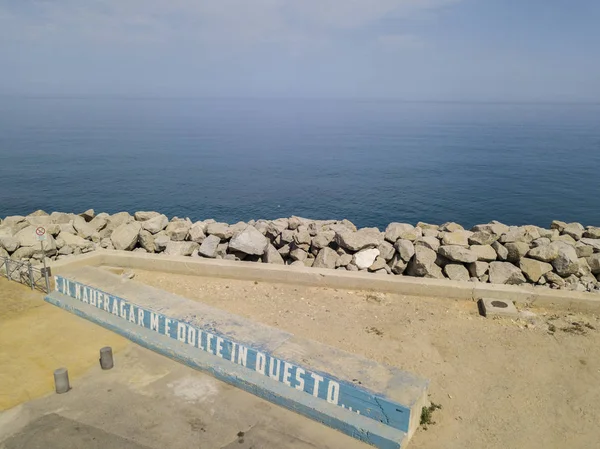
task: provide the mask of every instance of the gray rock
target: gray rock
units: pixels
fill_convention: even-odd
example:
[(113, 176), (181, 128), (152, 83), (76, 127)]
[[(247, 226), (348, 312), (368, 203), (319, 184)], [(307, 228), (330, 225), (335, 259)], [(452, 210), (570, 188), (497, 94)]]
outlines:
[(569, 235), (565, 234), (564, 235), (560, 235), (552, 238), (552, 242), (563, 242), (573, 246), (577, 243), (575, 239)]
[(63, 247), (58, 250), (58, 254), (61, 255), (69, 255), (73, 254), (74, 250), (73, 247), (72, 247), (68, 245), (64, 245)]
[(91, 226), (81, 217), (77, 217), (73, 222), (73, 226), (79, 236), (85, 239), (90, 239), (93, 234), (97, 232), (95, 228)]
[(64, 224), (69, 223), (73, 220), (74, 214), (70, 214), (59, 212), (52, 212), (50, 216), (52, 220), (53, 223), (58, 224)]
[(299, 217), (293, 216), (288, 219), (288, 228), (291, 230), (295, 230), (305, 222), (306, 220), (303, 219)]
[(189, 256), (193, 253), (199, 249), (199, 244), (195, 242), (187, 241), (170, 241), (167, 245), (164, 254), (174, 256)]
[(567, 277), (578, 272), (579, 268), (578, 259), (577, 254), (574, 247), (568, 244), (559, 242), (555, 242), (551, 245), (558, 247), (558, 257), (552, 261), (552, 264), (556, 273), (563, 277)]
[(449, 232), (453, 232), (460, 231), (464, 230), (464, 227), (454, 222), (448, 222), (442, 225), (438, 228), (442, 231)]
[(545, 276), (547, 281), (552, 284), (560, 288), (563, 288), (566, 284), (564, 279), (557, 274), (553, 272), (547, 272)]
[(396, 240), (395, 248), (403, 261), (409, 262), (415, 253), (415, 247), (410, 240), (402, 239)]
[(337, 233), (334, 240), (341, 247), (350, 251), (359, 251), (366, 248), (376, 248), (383, 240), (383, 234), (376, 228), (363, 228), (356, 232), (348, 231)]
[(117, 250), (132, 250), (135, 246), (138, 240), (138, 236), (141, 229), (140, 223), (134, 221), (133, 222), (125, 223), (116, 228), (112, 233), (110, 237), (114, 247)]
[(596, 253), (586, 259), (591, 271), (594, 275), (596, 275), (600, 274), (600, 253)]
[(279, 254), (283, 257), (288, 257), (291, 251), (291, 246), (289, 243), (282, 246), (282, 247), (278, 249)]
[(282, 244), (288, 244), (294, 241), (294, 232), (295, 231), (287, 229), (289, 230), (283, 230), (280, 236)]
[(202, 243), (206, 237), (204, 231), (207, 227), (204, 223), (198, 222), (192, 225), (189, 230), (188, 237), (190, 241), (198, 243)]
[(284, 265), (284, 261), (282, 257), (275, 247), (271, 244), (269, 244), (263, 256), (263, 262), (273, 264)]
[(462, 230), (464, 231), (446, 232), (442, 234), (442, 245), (451, 246), (461, 246), (465, 247), (469, 246), (469, 237), (474, 234), (470, 231), (466, 231)]
[(456, 281), (468, 281), (470, 277), (469, 272), (463, 265), (459, 264), (447, 264), (444, 268), (444, 272), (449, 279)]
[(348, 254), (341, 254), (343, 255), (339, 255), (338, 259), (336, 261), (336, 267), (345, 267), (351, 263), (352, 261), (352, 255)]
[[(8, 258), (9, 256), (8, 252), (2, 247), (0, 245), (0, 258)], [(1, 268), (0, 269), (0, 274), (5, 274), (7, 268), (3, 267)]]
[(26, 217), (26, 222), (28, 225), (35, 226), (46, 226), (53, 223), (52, 218), (49, 216), (38, 216), (30, 215)]
[(169, 237), (165, 234), (161, 233), (154, 235), (154, 240), (155, 248), (156, 252), (161, 252), (165, 250), (167, 246), (170, 241)]
[(423, 222), (418, 222), (416, 226), (417, 227), (421, 229), (427, 229), (439, 231), (439, 226), (434, 224), (430, 224)]
[(385, 272), (385, 267), (387, 267), (386, 261), (383, 257), (379, 256), (378, 256), (370, 267), (368, 267), (368, 271), (373, 272), (378, 272), (382, 270), (387, 274), (386, 270)]
[(147, 231), (153, 234), (157, 234), (159, 232), (163, 230), (169, 225), (169, 221), (167, 216), (162, 214), (158, 215), (143, 221), (141, 223), (142, 228)]
[(317, 234), (312, 240), (312, 244), (315, 248), (320, 249), (327, 247), (334, 239), (336, 234), (335, 231), (328, 230), (326, 231), (322, 231)]
[(40, 244), (37, 237), (36, 232), (37, 226), (30, 225), (24, 228), (14, 235), (14, 238), (19, 242), (19, 246), (24, 247), (28, 247), (39, 246)]
[[(273, 239), (280, 235), (282, 232), (288, 228), (288, 219), (278, 219), (267, 223), (265, 235), (270, 239)], [(332, 234), (335, 235), (335, 233)]]
[(471, 251), (476, 254), (478, 261), (484, 261), (489, 262), (497, 260), (497, 253), (491, 245), (474, 245), (470, 247)]
[(6, 236), (8, 237), (0, 237), (0, 246), (10, 253), (14, 252), (18, 247), (19, 247), (20, 243), (18, 239), (14, 237), (10, 237)]
[(134, 213), (134, 219), (137, 221), (146, 221), (159, 216), (161, 215), (160, 213), (152, 211), (139, 211)]
[(584, 230), (585, 230), (583, 226), (579, 223), (569, 223), (568, 225), (563, 228), (562, 233), (568, 235), (577, 241), (583, 237)]
[(142, 229), (139, 233), (138, 238), (138, 242), (141, 247), (145, 249), (148, 253), (152, 253), (156, 252), (156, 248), (154, 236), (148, 231)]
[(166, 233), (172, 241), (183, 241), (187, 239), (189, 232), (191, 228), (191, 223), (187, 221), (172, 221), (167, 225), (166, 229)]
[(73, 226), (73, 224), (71, 223), (67, 223), (65, 224), (59, 224), (59, 234), (62, 232), (66, 232), (74, 235), (78, 233), (77, 232)]
[(246, 224), (245, 228), (236, 232), (231, 239), (229, 246), (233, 251), (238, 251), (250, 255), (262, 256), (264, 253), (269, 243), (268, 239), (252, 226)]
[(472, 263), (478, 260), (477, 255), (470, 250), (461, 246), (453, 245), (447, 245), (439, 247), (439, 254), (448, 259), (452, 261), (464, 263)]
[(319, 252), (312, 267), (319, 268), (326, 268), (331, 269), (336, 268), (337, 262), (340, 257), (334, 250), (328, 247), (323, 247)]
[(61, 241), (60, 244), (61, 247), (65, 245), (71, 246), (75, 249), (93, 248), (94, 246), (93, 242), (88, 241), (77, 235), (72, 234), (67, 232), (61, 232), (58, 237), (57, 240)]
[(575, 246), (576, 253), (579, 258), (584, 257), (590, 257), (594, 252), (594, 248), (580, 241), (578, 241)]
[(499, 260), (503, 261), (507, 260), (508, 255), (508, 251), (505, 246), (504, 246), (500, 243), (497, 241), (491, 244), (492, 247), (496, 252)]
[(24, 246), (17, 249), (10, 257), (10, 258), (14, 260), (18, 260), (31, 259), (36, 253), (41, 251), (39, 247), (28, 246)]
[(364, 249), (353, 255), (353, 264), (357, 266), (360, 269), (367, 269), (373, 264), (375, 260), (379, 255), (379, 250), (375, 248), (368, 249)]
[(509, 227), (499, 222), (494, 221), (487, 224), (482, 224), (474, 226), (472, 229), (473, 232), (486, 232), (494, 235), (499, 237), (503, 234), (507, 233), (509, 231)]
[(205, 238), (201, 245), (199, 249), (199, 254), (205, 257), (211, 258), (215, 258), (217, 255), (217, 250), (221, 240), (218, 236), (214, 235), (210, 235)]
[(487, 274), (489, 267), (489, 263), (480, 261), (479, 261), (469, 264), (468, 265), (468, 269), (470, 276), (475, 277), (481, 280), (481, 277)]
[(100, 240), (100, 246), (101, 248), (110, 249), (114, 249), (114, 246), (113, 246), (111, 241), (110, 238), (105, 238)]
[(590, 246), (594, 249), (594, 252), (600, 252), (600, 240), (596, 239), (588, 238), (582, 238), (579, 243), (581, 243)]
[(532, 226), (522, 226), (520, 227), (511, 227), (508, 232), (502, 235), (499, 239), (500, 243), (509, 243), (518, 242), (530, 244), (534, 239), (540, 238), (539, 232), (536, 227)]
[(388, 225), (385, 232), (385, 238), (388, 242), (395, 243), (399, 239), (400, 239), (403, 234), (408, 233), (414, 233), (414, 226), (404, 223), (397, 223), (393, 222)]
[(436, 259), (435, 263), (442, 268), (446, 266), (445, 265), (452, 263), (453, 261), (442, 255), (438, 253)]
[(79, 215), (81, 217), (87, 222), (91, 221), (95, 216), (95, 212), (94, 209), (89, 209)]
[(408, 263), (401, 258), (399, 254), (396, 254), (390, 263), (391, 272), (397, 275), (400, 275), (404, 273), (408, 265)]
[(468, 239), (469, 245), (490, 245), (496, 241), (500, 237), (492, 233), (483, 231), (479, 231), (472, 234)]
[(500, 284), (519, 285), (527, 282), (520, 269), (508, 262), (491, 262), (489, 268), (489, 279), (492, 284)]
[(422, 245), (431, 249), (437, 252), (440, 246), (440, 242), (437, 237), (429, 236), (424, 236), (419, 238), (414, 242), (415, 247), (416, 245)]
[(538, 247), (543, 246), (550, 245), (551, 241), (550, 238), (542, 237), (533, 241), (532, 241), (531, 245), (534, 247)]
[(537, 228), (541, 238), (544, 238), (551, 239), (556, 236), (560, 234), (558, 230), (554, 229)]
[(300, 248), (296, 248), (289, 252), (289, 257), (294, 260), (304, 262), (308, 257), (308, 253)]
[(592, 274), (591, 268), (586, 258), (578, 258), (578, 262), (579, 268), (577, 273), (575, 274), (579, 277), (580, 277)]
[(108, 222), (107, 218), (99, 216), (95, 216), (89, 223), (86, 224), (95, 232), (97, 232), (103, 229), (107, 226)]
[(557, 229), (560, 233), (567, 225), (567, 223), (561, 221), (555, 220), (551, 222), (551, 229)]
[(393, 257), (395, 253), (395, 249), (393, 245), (387, 241), (384, 240), (379, 246), (378, 248), (380, 252), (380, 256), (387, 262), (391, 260)]
[(310, 245), (312, 240), (312, 238), (307, 228), (303, 226), (297, 228), (296, 232), (294, 235), (294, 240), (298, 245), (305, 244)]
[(112, 231), (124, 224), (134, 220), (132, 216), (127, 212), (120, 212), (115, 214), (107, 217), (108, 224), (107, 222), (106, 228)]
[(527, 258), (522, 258), (519, 263), (520, 269), (531, 282), (536, 283), (547, 273), (552, 271), (553, 269), (551, 264), (533, 259)]
[(589, 226), (583, 234), (584, 239), (585, 238), (596, 239), (600, 239), (600, 227), (595, 227)]
[(551, 244), (547, 245), (543, 245), (530, 249), (527, 254), (527, 257), (538, 260), (544, 262), (551, 262), (558, 257), (558, 245)]
[(215, 235), (221, 239), (226, 240), (230, 239), (233, 235), (233, 231), (227, 223), (211, 223), (207, 226), (206, 233), (209, 235)]
[(523, 242), (509, 242), (504, 245), (508, 252), (507, 261), (514, 263), (518, 263), (520, 259), (524, 257), (528, 253), (530, 249), (530, 244)]
[(439, 238), (440, 233), (438, 230), (434, 229), (422, 229), (422, 237), (433, 237), (437, 239)]
[[(436, 278), (440, 279), (444, 277), (441, 268), (437, 265), (435, 263), (437, 256), (436, 252), (426, 247), (418, 245), (420, 246), (415, 247), (415, 254), (407, 266), (406, 273), (412, 276)], [(392, 267), (392, 271), (394, 271), (394, 267)]]

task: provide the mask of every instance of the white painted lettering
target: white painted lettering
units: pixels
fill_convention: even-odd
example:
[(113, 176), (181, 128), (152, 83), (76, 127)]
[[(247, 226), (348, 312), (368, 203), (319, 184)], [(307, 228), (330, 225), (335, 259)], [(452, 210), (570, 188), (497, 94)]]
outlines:
[(290, 380), (291, 374), (290, 370), (293, 366), (287, 362), (284, 361), (283, 377), (282, 382), (287, 385), (291, 387), (291, 384)]
[(257, 352), (256, 357), (256, 365), (255, 370), (260, 373), (264, 375), (265, 375), (266, 363), (266, 356), (260, 352)]
[(103, 307), (104, 311), (105, 311), (109, 313), (110, 311), (110, 295), (104, 295), (104, 302)]
[(170, 319), (165, 317), (165, 327), (164, 334), (168, 336), (170, 336), (170, 327), (171, 321)]
[(126, 303), (125, 301), (120, 301), (119, 309), (120, 311), (120, 317), (124, 319), (126, 319), (127, 318), (126, 313), (125, 307)]
[(325, 379), (321, 376), (317, 374), (313, 373), (311, 373), (311, 377), (314, 379), (313, 394), (314, 397), (318, 397), (319, 389), (319, 383)]
[(328, 402), (336, 405), (338, 404), (339, 396), (339, 385), (337, 382), (329, 380), (328, 382), (327, 401)]
[(83, 290), (83, 296), (82, 301), (85, 303), (89, 303), (88, 290), (90, 290), (86, 287), (84, 287)]
[(119, 316), (118, 305), (118, 303), (117, 298), (113, 297), (112, 300), (112, 314)]
[(155, 331), (158, 332), (159, 332), (159, 316), (156, 314), (152, 312), (151, 311), (150, 320), (150, 329)]
[(186, 327), (184, 323), (177, 322), (177, 338), (180, 342), (185, 343), (186, 339)]
[[(279, 380), (281, 361), (272, 357), (270, 357), (269, 370), (269, 377), (270, 377), (276, 380)], [(275, 366), (276, 364), (276, 373), (275, 370)], [(278, 362), (275, 364), (274, 361)]]
[(97, 306), (99, 309), (103, 308), (104, 299), (104, 295), (102, 292), (98, 292), (97, 299)]
[(196, 344), (196, 329), (190, 326), (188, 328), (187, 336), (188, 338), (187, 343), (192, 346), (195, 346)]
[(75, 284), (75, 297), (77, 300), (81, 300), (81, 285), (79, 284)]
[[(240, 345), (238, 349), (238, 352), (237, 363), (245, 367), (247, 366), (247, 360), (248, 348), (244, 347), (245, 346)], [(264, 368), (263, 370), (263, 375), (264, 373)], [(257, 356), (258, 358), (258, 353)]]
[(231, 362), (235, 362), (235, 358), (237, 343), (233, 342), (231, 342), (232, 347), (230, 356), (230, 360)]
[(203, 349), (201, 350), (206, 350), (202, 344), (202, 334), (203, 334), (202, 330), (198, 329), (198, 348)]
[(134, 307), (131, 303), (129, 306), (129, 322), (131, 322), (135, 324), (135, 320), (136, 316), (135, 312)]
[(206, 335), (207, 335), (206, 350), (208, 352), (211, 354), (215, 354), (214, 353), (211, 347), (211, 343), (214, 336), (213, 334), (207, 332)]
[(224, 340), (221, 337), (217, 336), (216, 343), (216, 355), (221, 358), (223, 358), (223, 357), (222, 353)]
[(296, 368), (296, 373), (295, 378), (297, 382), (297, 384), (295, 388), (300, 391), (304, 391), (305, 382), (304, 379), (303, 375), (305, 374), (305, 370), (299, 367)]
[(143, 327), (144, 325), (144, 310), (138, 307), (138, 325)]
[(90, 299), (90, 304), (94, 306), (98, 305), (97, 304), (97, 296), (98, 292), (96, 290), (92, 290), (91, 292)]

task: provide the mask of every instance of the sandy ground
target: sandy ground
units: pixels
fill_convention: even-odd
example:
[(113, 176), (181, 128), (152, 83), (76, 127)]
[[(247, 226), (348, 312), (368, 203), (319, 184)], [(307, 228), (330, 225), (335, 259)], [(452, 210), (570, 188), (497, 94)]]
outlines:
[(480, 317), (474, 302), (288, 285), (263, 283), (136, 271), (136, 280), (348, 351), (416, 373), (431, 380), (430, 399), (443, 407), (432, 416), (435, 424), (420, 430), (411, 441), (410, 447), (416, 449), (455, 449), (557, 448), (588, 449), (600, 447), (600, 320), (596, 316), (562, 313), (552, 314), (540, 309), (530, 309), (537, 317), (517, 320), (493, 320)]

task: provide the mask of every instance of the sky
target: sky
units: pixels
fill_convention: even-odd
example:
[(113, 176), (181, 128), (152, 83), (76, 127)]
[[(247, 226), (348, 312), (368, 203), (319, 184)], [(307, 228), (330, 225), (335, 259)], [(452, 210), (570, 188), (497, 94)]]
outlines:
[(0, 95), (61, 96), (198, 97), (388, 98), (415, 101), (461, 101), (600, 102), (600, 0), (77, 0), (0, 0)]

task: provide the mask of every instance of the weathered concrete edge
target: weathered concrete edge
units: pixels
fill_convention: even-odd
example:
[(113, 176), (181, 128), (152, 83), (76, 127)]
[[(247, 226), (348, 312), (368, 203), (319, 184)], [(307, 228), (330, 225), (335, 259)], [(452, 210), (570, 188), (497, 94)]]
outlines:
[(282, 266), (249, 262), (205, 259), (176, 256), (155, 255), (120, 251), (98, 251), (80, 256), (70, 257), (51, 265), (58, 273), (61, 267), (89, 265), (97, 266), (101, 265), (190, 275), (249, 280), (355, 290), (369, 290), (396, 293), (413, 296), (425, 296), (476, 301), (482, 297), (488, 297), (513, 300), (518, 303), (556, 309), (583, 312), (600, 313), (600, 295), (591, 293), (520, 286), (489, 284), (399, 276), (384, 275), (336, 270)]
[(169, 338), (101, 312), (97, 309), (82, 306), (79, 302), (58, 292), (53, 292), (45, 297), (45, 301), (68, 311), (117, 333), (140, 345), (194, 368), (208, 373), (225, 382), (271, 402), (289, 409), (342, 432), (354, 438), (381, 449), (399, 449), (405, 441), (406, 433), (357, 414), (328, 404), (293, 389), (289, 389), (276, 382), (271, 382), (260, 374), (241, 368), (186, 345), (180, 345)]

